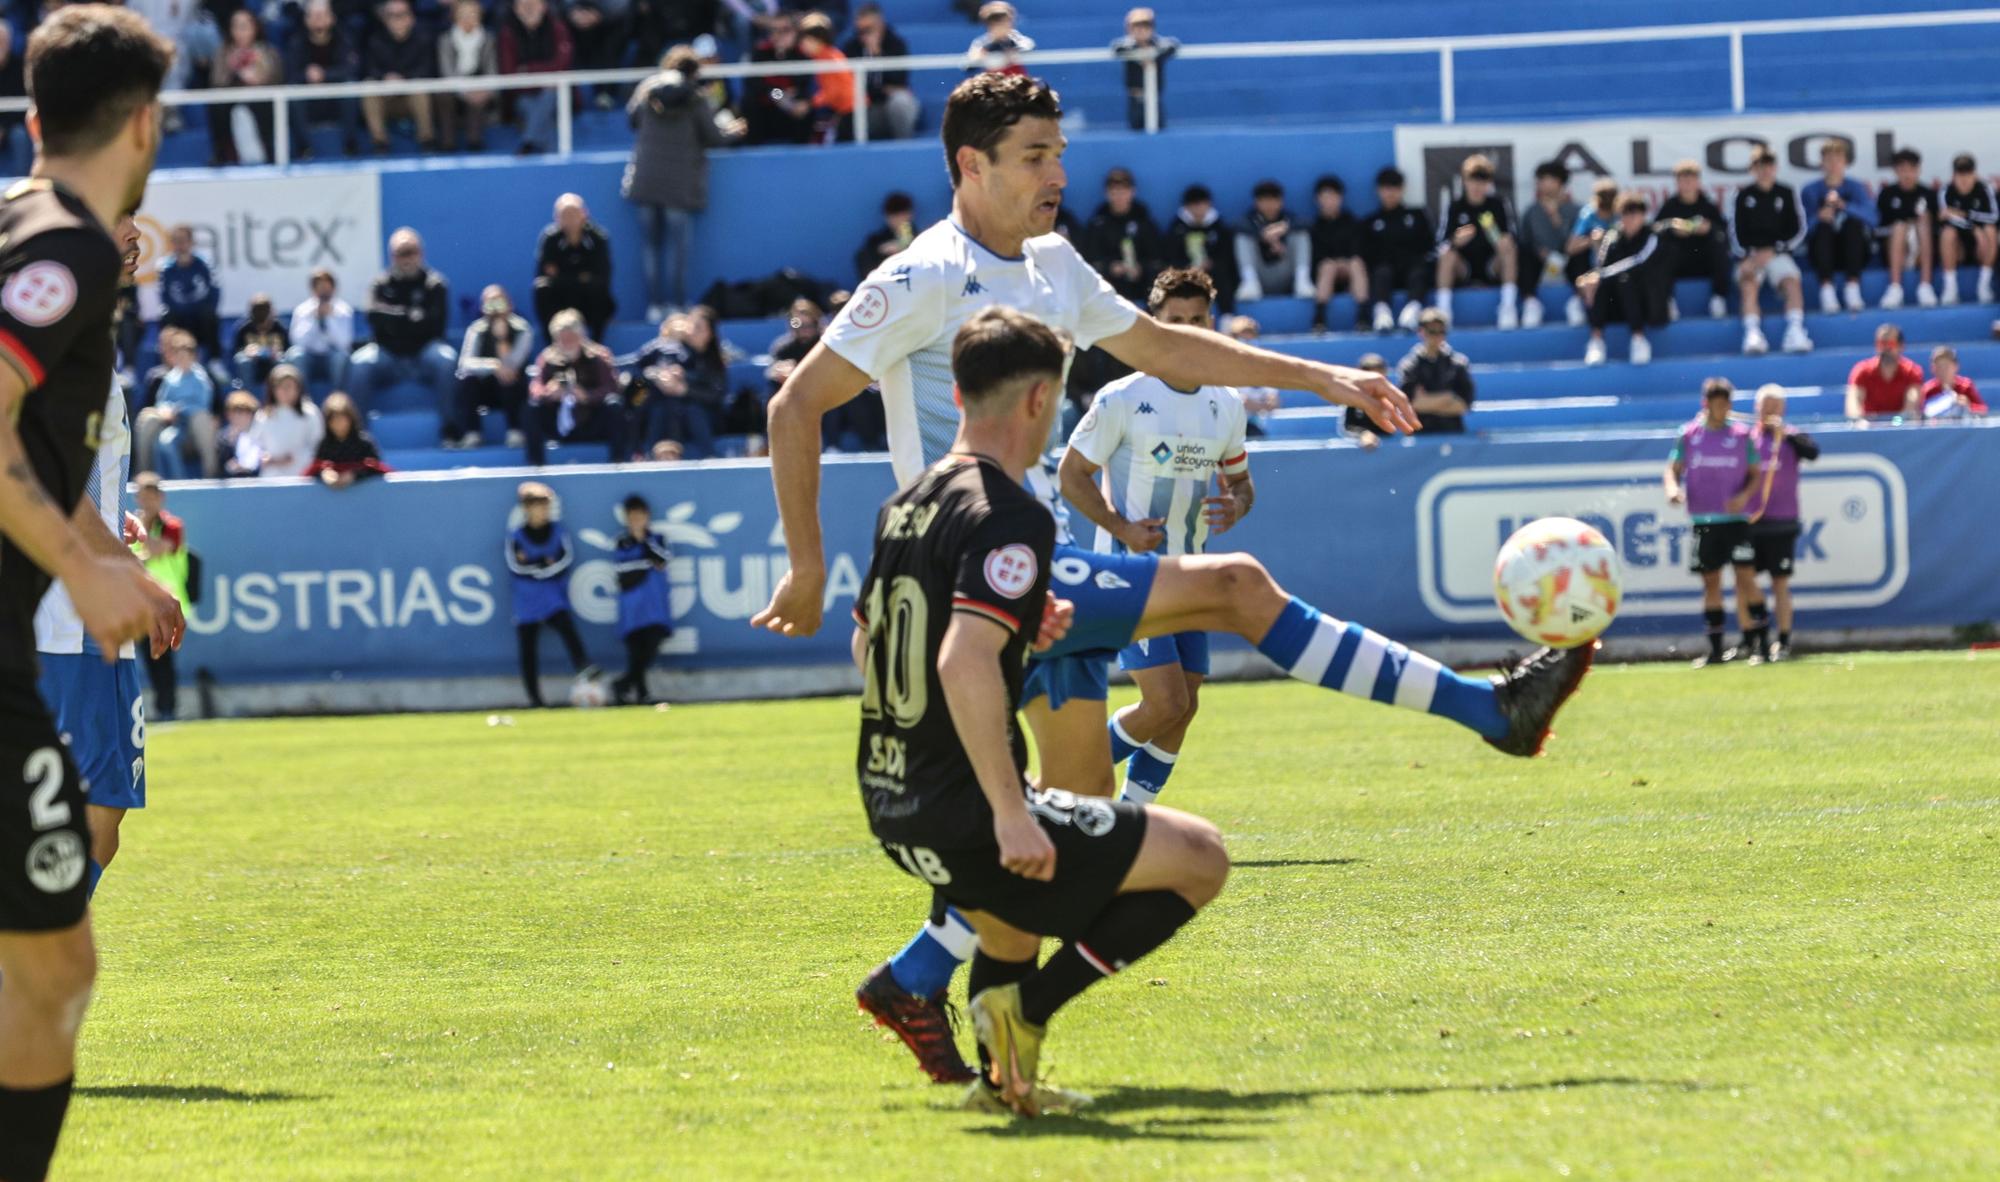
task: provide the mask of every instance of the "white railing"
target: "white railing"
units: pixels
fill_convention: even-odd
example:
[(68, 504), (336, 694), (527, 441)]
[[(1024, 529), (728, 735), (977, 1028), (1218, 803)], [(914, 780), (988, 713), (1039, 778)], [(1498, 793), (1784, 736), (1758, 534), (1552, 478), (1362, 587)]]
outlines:
[[(1431, 54), (1437, 58), (1440, 122), (1457, 122), (1456, 77), (1458, 55), (1486, 51), (1668, 41), (1723, 40), (1729, 53), (1730, 111), (1743, 112), (1746, 100), (1744, 41), (1759, 36), (2000, 24), (2000, 7), (1966, 10), (1440, 37), (1230, 43), (1180, 46), (1175, 56), (1184, 60), (1267, 59)], [(172, 107), (269, 102), (273, 105), (273, 159), (279, 166), (291, 163), (289, 105), (293, 102), (425, 94), (555, 89), (557, 109), (557, 155), (571, 155), (574, 135), (573, 86), (637, 83), (657, 71), (635, 68), (557, 73), (229, 88), (166, 92), (161, 100)], [(964, 54), (935, 54), (888, 58), (857, 58), (844, 61), (745, 62), (703, 67), (703, 79), (722, 80), (814, 75), (845, 70), (855, 74), (855, 140), (868, 142), (868, 79), (874, 73), (966, 69)], [(1092, 64), (1122, 65), (1128, 59), (1108, 49), (1040, 50), (1018, 56), (1019, 63), (1031, 67)], [(1143, 69), (1144, 128), (1150, 134), (1160, 130), (1159, 57), (1138, 56)], [(28, 99), (0, 99), (0, 113), (26, 111)]]

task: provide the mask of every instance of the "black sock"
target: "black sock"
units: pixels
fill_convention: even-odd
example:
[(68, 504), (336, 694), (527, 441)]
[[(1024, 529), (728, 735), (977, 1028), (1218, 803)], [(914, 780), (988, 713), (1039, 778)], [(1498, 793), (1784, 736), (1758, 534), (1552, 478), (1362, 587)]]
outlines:
[(1768, 607), (1766, 603), (1760, 602), (1750, 606), (1749, 611), (1751, 626), (1745, 630), (1745, 641), (1753, 652), (1763, 652), (1768, 640), (1769, 622)]
[(1023, 1017), (1034, 1025), (1045, 1025), (1054, 1012), (1097, 981), (1124, 968), (1162, 944), (1195, 915), (1197, 910), (1175, 891), (1157, 890), (1117, 896), (1098, 916), (1080, 938), (1069, 941), (1021, 985)]
[(1322, 326), (1325, 322), (1328, 305), (1328, 301), (1316, 300), (1314, 306), (1313, 324)]
[(0, 1177), (10, 1182), (39, 1182), (46, 1177), (70, 1099), (74, 1078), (43, 1088), (22, 1090), (0, 1087)]
[(1723, 608), (1704, 608), (1704, 619), (1711, 657), (1718, 659), (1722, 656), (1726, 614)]
[(1779, 643), (1784, 649), (1790, 650), (1792, 643), (1792, 632), (1788, 629), (1783, 629), (1778, 632)]
[(967, 988), (968, 999), (989, 988), (1019, 982), (1034, 972), (1037, 966), (1037, 958), (1031, 957), (1022, 961), (1006, 961), (991, 957), (982, 948), (975, 951), (969, 970)]

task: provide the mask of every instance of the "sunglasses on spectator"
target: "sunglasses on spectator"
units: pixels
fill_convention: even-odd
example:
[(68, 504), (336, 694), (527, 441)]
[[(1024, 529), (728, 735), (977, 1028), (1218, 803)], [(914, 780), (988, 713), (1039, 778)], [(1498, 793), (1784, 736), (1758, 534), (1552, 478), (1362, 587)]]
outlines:
[(1480, 170), (1467, 174), (1467, 180), (1491, 181), (1494, 179), (1494, 174), (1489, 171)]

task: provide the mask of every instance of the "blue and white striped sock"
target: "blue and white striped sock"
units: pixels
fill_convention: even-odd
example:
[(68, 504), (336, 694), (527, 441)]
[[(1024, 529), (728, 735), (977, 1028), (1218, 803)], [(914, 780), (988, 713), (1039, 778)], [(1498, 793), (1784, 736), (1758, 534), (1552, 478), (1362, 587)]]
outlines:
[(926, 998), (933, 997), (947, 988), (958, 965), (971, 958), (978, 945), (976, 933), (955, 909), (947, 908), (943, 924), (927, 923), (905, 947), (890, 962), (891, 975), (898, 985), (911, 994)]
[(1164, 787), (1177, 761), (1177, 753), (1166, 751), (1149, 742), (1131, 756), (1121, 798), (1139, 804), (1153, 804)]
[(1256, 647), (1294, 678), (1352, 696), (1449, 718), (1489, 738), (1503, 738), (1509, 726), (1499, 710), (1493, 684), (1485, 679), (1463, 677), (1432, 660), (1359, 625), (1335, 619), (1294, 597)]
[(1118, 717), (1114, 715), (1109, 721), (1108, 725), (1113, 765), (1123, 763), (1141, 748), (1142, 744), (1131, 738), (1121, 725)]

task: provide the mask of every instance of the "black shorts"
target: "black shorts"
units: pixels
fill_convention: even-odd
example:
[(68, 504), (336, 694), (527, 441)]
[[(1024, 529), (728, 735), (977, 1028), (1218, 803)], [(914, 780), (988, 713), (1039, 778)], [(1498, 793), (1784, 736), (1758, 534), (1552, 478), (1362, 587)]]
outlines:
[(1140, 851), (1148, 821), (1143, 805), (1052, 790), (1031, 794), (1030, 809), (1056, 848), (1056, 871), (1051, 881), (1035, 881), (1013, 873), (1001, 865), (996, 843), (969, 848), (939, 849), (881, 838), (882, 849), (898, 868), (931, 885), (940, 899), (961, 911), (984, 911), (1023, 931), (1044, 936), (1072, 939), (1081, 935), (1118, 892)]
[(1695, 523), (1694, 540), (1690, 557), (1690, 569), (1697, 574), (1717, 571), (1731, 565), (1748, 566), (1756, 561), (1748, 521), (1737, 520), (1708, 523)]
[(1466, 282), (1476, 285), (1497, 285), (1500, 281), (1497, 249), (1492, 239), (1484, 231), (1477, 233), (1462, 247), (1455, 246), (1451, 248), (1465, 264), (1469, 276)]
[(90, 845), (84, 781), (38, 693), (31, 670), (0, 670), (0, 825), (0, 931), (54, 932), (71, 927), (83, 920), (87, 905), (87, 867)]
[(1753, 524), (1751, 530), (1755, 569), (1761, 574), (1789, 577), (1793, 572), (1797, 542), (1801, 535), (1801, 523), (1796, 520), (1780, 521), (1760, 521)]
[(1947, 234), (1956, 234), (1959, 243), (1961, 264), (1972, 265), (1977, 259), (1977, 241), (1975, 227), (1944, 224), (1939, 227), (1940, 237)]

